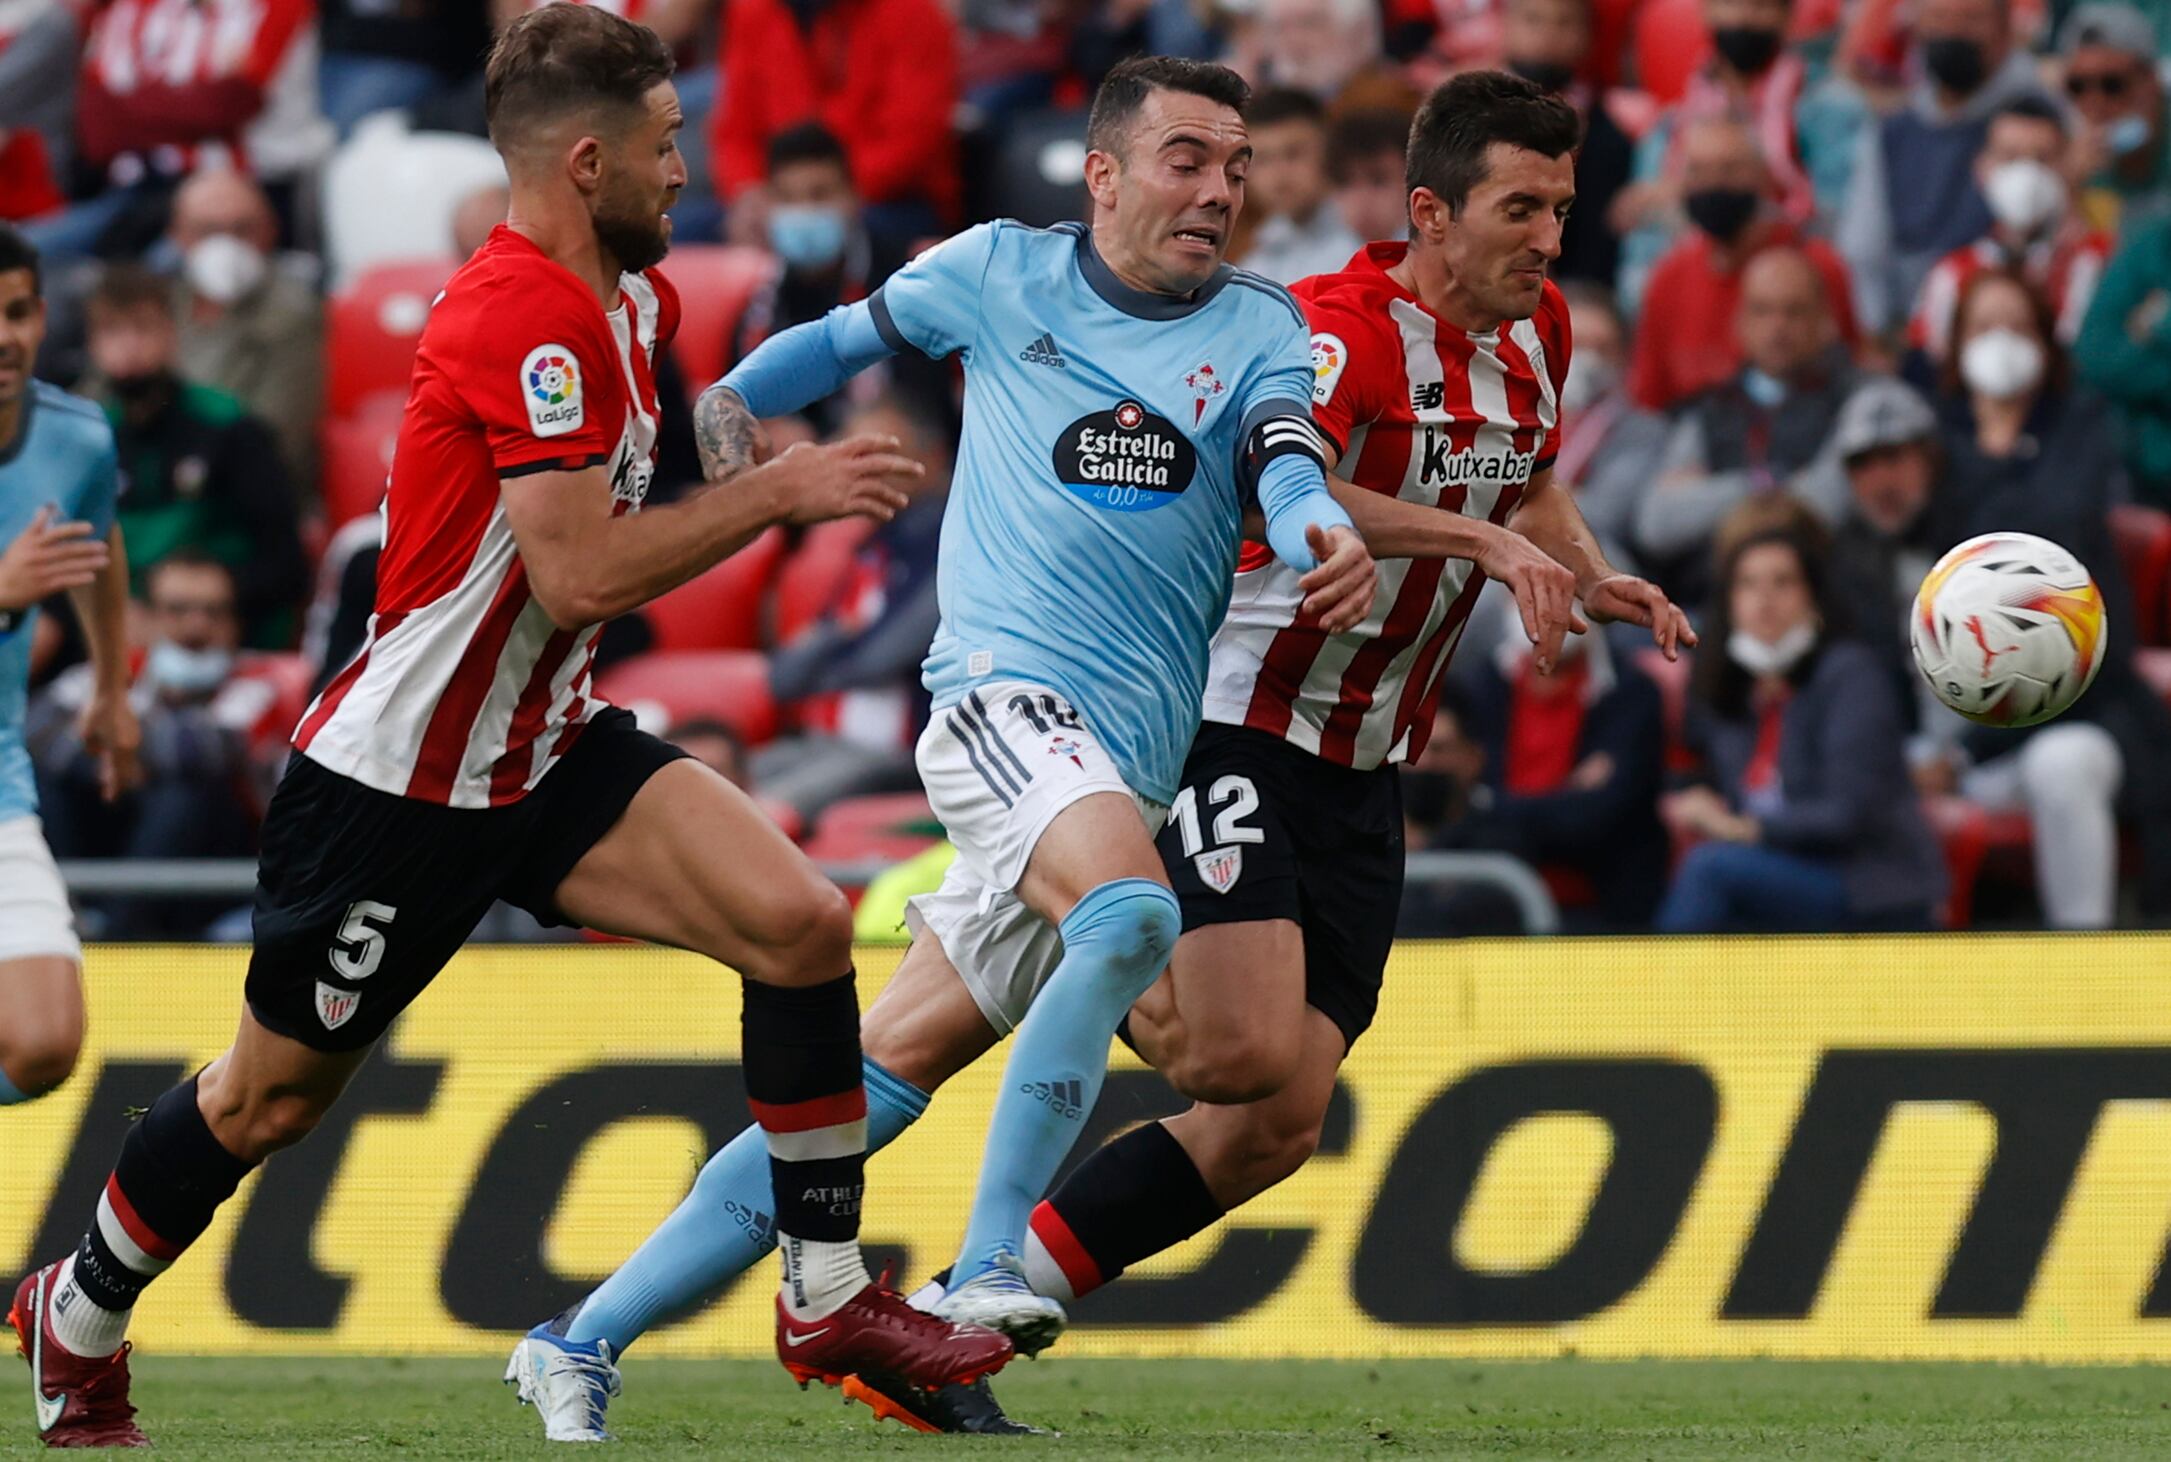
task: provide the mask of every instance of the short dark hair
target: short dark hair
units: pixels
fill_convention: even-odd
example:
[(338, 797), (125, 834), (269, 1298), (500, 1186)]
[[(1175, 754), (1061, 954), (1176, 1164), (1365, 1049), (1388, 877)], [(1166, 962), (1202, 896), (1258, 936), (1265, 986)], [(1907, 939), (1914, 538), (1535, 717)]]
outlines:
[(1171, 56), (1140, 56), (1121, 61), (1104, 78), (1096, 91), (1088, 121), (1086, 140), (1089, 149), (1113, 154), (1120, 152), (1125, 133), (1153, 91), (1166, 90), (1200, 96), (1242, 113), (1251, 102), (1251, 87), (1234, 71), (1218, 64)]
[(1411, 114), (1397, 109), (1372, 107), (1351, 110), (1335, 117), (1328, 131), (1328, 163), (1330, 175), (1339, 183), (1345, 181), (1359, 162), (1390, 152), (1400, 159), (1407, 154), (1412, 122)]
[(87, 299), (87, 309), (94, 314), (102, 310), (119, 313), (151, 308), (171, 318), (174, 312), (171, 283), (139, 263), (124, 261), (107, 265), (100, 273)]
[(1489, 146), (1497, 141), (1554, 159), (1573, 151), (1581, 140), (1581, 122), (1572, 105), (1524, 78), (1493, 69), (1461, 73), (1435, 89), (1420, 108), (1410, 133), (1405, 176), (1409, 189), (1427, 188), (1444, 201), (1452, 215), (1459, 215), (1470, 194), (1487, 176)]
[(641, 106), (652, 87), (671, 78), (675, 66), (670, 50), (654, 32), (591, 4), (550, 4), (522, 15), (506, 27), (491, 50), (485, 71), (485, 107), (489, 135), (501, 154), (527, 130), (572, 111), (601, 108), (625, 111)]
[(42, 275), (39, 252), (18, 229), (4, 221), (0, 221), (0, 273), (27, 270), (31, 277), (32, 296), (42, 296)]
[(2055, 128), (2063, 138), (2067, 133), (2067, 122), (2060, 110), (2044, 97), (2031, 93), (2023, 93), (2008, 100), (1995, 110), (1991, 118), (1992, 122), (2002, 117), (2012, 117), (2049, 124)]
[(785, 129), (770, 140), (766, 154), (766, 170), (771, 177), (788, 166), (809, 163), (831, 163), (849, 174), (849, 155), (840, 140), (820, 122), (808, 121)]
[(1327, 120), (1326, 107), (1308, 91), (1283, 87), (1262, 91), (1252, 101), (1246, 113), (1247, 124), (1255, 129), (1293, 121), (1302, 121), (1324, 128)]

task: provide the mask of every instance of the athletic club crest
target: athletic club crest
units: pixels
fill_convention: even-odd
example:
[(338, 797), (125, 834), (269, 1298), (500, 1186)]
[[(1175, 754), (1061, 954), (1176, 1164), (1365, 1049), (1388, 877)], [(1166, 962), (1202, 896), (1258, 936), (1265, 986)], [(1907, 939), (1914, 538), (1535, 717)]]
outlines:
[(316, 1005), (321, 1021), (327, 1031), (335, 1030), (347, 1023), (359, 1008), (360, 992), (344, 991), (321, 980), (316, 983)]
[(1226, 391), (1226, 383), (1216, 372), (1210, 362), (1204, 362), (1188, 373), (1185, 378), (1185, 383), (1194, 393), (1194, 427), (1198, 425), (1211, 399)]
[(1240, 878), (1242, 869), (1242, 846), (1228, 846), (1207, 851), (1194, 855), (1194, 864), (1201, 881), (1218, 894), (1227, 894)]
[(1081, 744), (1074, 739), (1059, 736), (1050, 738), (1047, 753), (1052, 756), (1065, 756), (1072, 760), (1074, 764), (1083, 770), (1083, 764), (1079, 754), (1082, 749)]

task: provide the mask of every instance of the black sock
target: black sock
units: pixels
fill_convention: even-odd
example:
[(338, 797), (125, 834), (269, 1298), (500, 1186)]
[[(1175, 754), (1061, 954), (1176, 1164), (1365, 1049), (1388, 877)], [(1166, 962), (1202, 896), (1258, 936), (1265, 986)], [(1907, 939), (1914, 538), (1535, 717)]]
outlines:
[(854, 974), (849, 970), (838, 979), (813, 987), (785, 988), (743, 981), (742, 1060), (749, 1104), (767, 1136), (771, 1159), (776, 1232), (805, 1240), (842, 1243), (858, 1236), (865, 1156), (866, 1108)]
[(201, 1235), (218, 1209), (253, 1167), (224, 1149), (206, 1124), (198, 1106), (196, 1077), (164, 1093), (129, 1131), (93, 1221), (78, 1248), (73, 1278), (94, 1303), (110, 1311), (131, 1309), (142, 1289)]
[(1140, 1126), (1095, 1152), (1046, 1200), (1037, 1206), (1031, 1218), (1032, 1237), (1062, 1272), (1075, 1297), (1115, 1279), (1127, 1267), (1171, 1247), (1210, 1226), (1225, 1214), (1190, 1156), (1162, 1122)]

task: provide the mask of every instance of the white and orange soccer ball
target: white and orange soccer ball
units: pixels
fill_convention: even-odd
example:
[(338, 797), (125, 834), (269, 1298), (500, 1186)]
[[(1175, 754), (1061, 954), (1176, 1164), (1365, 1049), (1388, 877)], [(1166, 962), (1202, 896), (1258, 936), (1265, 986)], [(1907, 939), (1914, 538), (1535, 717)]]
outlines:
[(2071, 706), (2093, 681), (2105, 656), (2107, 629), (2103, 598), (2086, 568), (2061, 545), (2026, 533), (1992, 533), (1965, 541), (1946, 553), (1923, 580), (1912, 609), (1911, 636), (1915, 662), (1938, 698), (1957, 713), (1986, 724), (2019, 728), (2048, 720)]

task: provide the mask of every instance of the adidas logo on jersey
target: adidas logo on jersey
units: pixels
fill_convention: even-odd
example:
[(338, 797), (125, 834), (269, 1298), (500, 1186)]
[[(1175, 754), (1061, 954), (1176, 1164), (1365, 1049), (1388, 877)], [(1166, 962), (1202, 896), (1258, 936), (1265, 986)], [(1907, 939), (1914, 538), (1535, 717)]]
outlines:
[(1067, 369), (1067, 364), (1049, 333), (1044, 333), (1019, 353), (1019, 358), (1026, 363), (1050, 366), (1059, 369)]
[(1045, 1102), (1060, 1116), (1074, 1121), (1084, 1115), (1082, 1082), (1074, 1078), (1052, 1082), (1032, 1082), (1021, 1084), (1020, 1091)]

